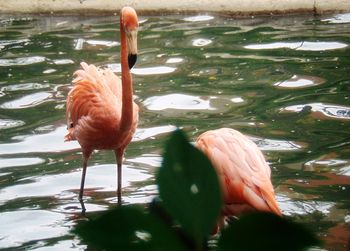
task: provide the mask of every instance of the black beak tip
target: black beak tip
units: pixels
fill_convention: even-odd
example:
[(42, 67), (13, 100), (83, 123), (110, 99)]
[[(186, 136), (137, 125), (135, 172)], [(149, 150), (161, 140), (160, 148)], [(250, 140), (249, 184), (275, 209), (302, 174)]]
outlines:
[(137, 58), (137, 54), (129, 54), (128, 57), (128, 61), (129, 69), (133, 69), (131, 68), (135, 65)]

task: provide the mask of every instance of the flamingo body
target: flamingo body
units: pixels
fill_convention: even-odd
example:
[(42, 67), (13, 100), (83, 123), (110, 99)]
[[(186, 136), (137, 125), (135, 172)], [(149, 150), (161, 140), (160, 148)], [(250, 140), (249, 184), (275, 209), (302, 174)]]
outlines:
[(122, 139), (120, 136), (120, 131), (119, 127), (121, 118), (122, 96), (122, 86), (120, 78), (114, 74), (110, 69), (99, 69), (93, 65), (88, 65), (84, 62), (80, 64), (84, 69), (78, 70), (73, 74), (77, 77), (73, 80), (74, 86), (70, 91), (67, 98), (67, 124), (69, 128), (64, 140), (77, 140), (81, 146), (83, 150), (104, 149), (115, 149), (124, 148), (129, 144), (136, 129), (138, 121), (138, 105), (133, 101), (133, 117), (131, 127), (127, 134)]
[(222, 129), (208, 131), (200, 135), (196, 142), (196, 147), (206, 154), (212, 163), (218, 175), (225, 204), (222, 211), (223, 215), (230, 216), (228, 215), (238, 216), (243, 213), (255, 210), (272, 212), (278, 215), (282, 215), (276, 201), (273, 187), (270, 179), (271, 171), (262, 153), (254, 142), (239, 132), (229, 128), (220, 128)]

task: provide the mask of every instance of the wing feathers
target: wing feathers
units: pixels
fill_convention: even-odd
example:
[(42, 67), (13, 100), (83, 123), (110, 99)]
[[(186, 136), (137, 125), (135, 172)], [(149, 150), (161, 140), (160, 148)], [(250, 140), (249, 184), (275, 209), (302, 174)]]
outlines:
[[(65, 140), (75, 140), (77, 133), (83, 134), (85, 135), (79, 138), (87, 137), (94, 138), (94, 133), (98, 134), (99, 130), (105, 131), (112, 130), (116, 130), (120, 120), (121, 112), (121, 81), (115, 74), (108, 69), (98, 69), (96, 66), (87, 64), (83, 62), (81, 63), (82, 69), (77, 70), (74, 74), (73, 87), (68, 94), (67, 99), (67, 121), (68, 133), (65, 138)], [(84, 130), (80, 130), (81, 127), (85, 128)]]
[(217, 172), (221, 183), (224, 198), (226, 205), (235, 204), (239, 205), (243, 208), (241, 204), (246, 204), (256, 209), (266, 211), (271, 211), (277, 214), (281, 214), (276, 201), (272, 184), (270, 178), (271, 171), (263, 155), (255, 143), (239, 132), (228, 128), (217, 129), (219, 130), (208, 131), (199, 136), (195, 145), (206, 154), (211, 161)]

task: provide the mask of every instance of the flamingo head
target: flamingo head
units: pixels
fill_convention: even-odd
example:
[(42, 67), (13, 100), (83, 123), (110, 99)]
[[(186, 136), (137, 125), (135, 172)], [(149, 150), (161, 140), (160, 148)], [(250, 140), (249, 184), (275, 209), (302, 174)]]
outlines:
[(133, 8), (129, 7), (123, 7), (121, 11), (121, 22), (122, 28), (123, 28), (126, 35), (128, 52), (128, 60), (129, 70), (133, 67), (136, 62), (137, 58), (137, 33), (139, 24), (138, 23), (138, 18), (136, 12)]

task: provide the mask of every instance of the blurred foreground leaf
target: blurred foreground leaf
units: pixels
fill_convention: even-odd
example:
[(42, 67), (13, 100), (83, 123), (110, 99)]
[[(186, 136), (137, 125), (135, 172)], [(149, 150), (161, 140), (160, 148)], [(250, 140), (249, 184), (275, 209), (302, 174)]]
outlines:
[(158, 174), (157, 180), (159, 187), (159, 191), (164, 207), (171, 217), (182, 226), (185, 232), (194, 240), (197, 245), (201, 245), (205, 239), (213, 230), (219, 215), (222, 204), (221, 193), (219, 189), (219, 182), (215, 171), (210, 162), (204, 154), (190, 144), (183, 132), (177, 130), (171, 136), (166, 145), (165, 153), (163, 157), (163, 162)]
[(159, 218), (145, 211), (142, 207), (136, 206), (123, 206), (100, 214), (84, 222), (80, 222), (74, 230), (89, 246), (103, 250), (125, 250), (130, 251), (165, 250), (176, 251), (186, 250), (183, 245), (179, 241), (173, 230), (162, 222)]
[(219, 250), (252, 251), (259, 251), (263, 250), (276, 251), (293, 251), (304, 250), (308, 247), (319, 244), (319, 242), (313, 234), (312, 234), (300, 224), (291, 221), (285, 218), (280, 217), (271, 213), (264, 213), (260, 212), (243, 216), (226, 229), (222, 231), (222, 235), (219, 242)]

